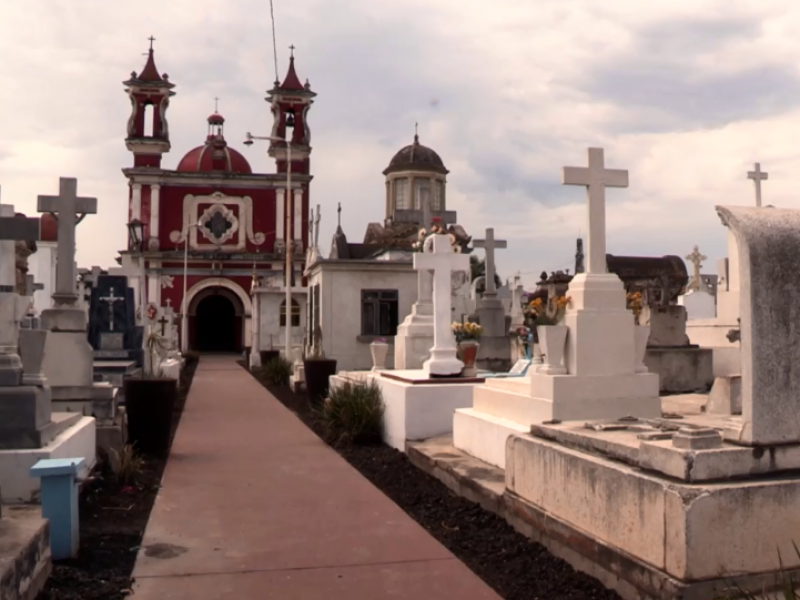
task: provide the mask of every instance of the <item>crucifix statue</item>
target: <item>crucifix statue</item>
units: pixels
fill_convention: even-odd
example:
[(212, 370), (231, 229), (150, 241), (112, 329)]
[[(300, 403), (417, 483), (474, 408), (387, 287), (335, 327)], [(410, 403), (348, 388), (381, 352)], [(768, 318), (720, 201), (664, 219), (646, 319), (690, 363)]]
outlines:
[(113, 332), (114, 330), (114, 303), (124, 300), (124, 297), (118, 297), (114, 295), (114, 289), (112, 286), (109, 291), (109, 295), (105, 297), (100, 297), (99, 300), (107, 303), (109, 307), (109, 330)]
[(686, 256), (686, 260), (690, 261), (693, 266), (693, 278), (689, 285), (689, 289), (700, 291), (701, 288), (700, 283), (700, 270), (702, 266), (702, 261), (706, 260), (708, 257), (700, 253), (698, 245), (695, 245), (692, 253)]
[(485, 248), (485, 287), (484, 296), (491, 298), (496, 297), (497, 293), (495, 278), (495, 249), (503, 249), (507, 248), (507, 242), (504, 240), (496, 240), (494, 237), (494, 228), (487, 228), (485, 234), (485, 239), (474, 240), (472, 245), (476, 248)]
[(586, 274), (607, 274), (606, 258), (605, 187), (614, 187), (627, 188), (629, 180), (627, 170), (618, 170), (606, 169), (604, 165), (604, 150), (600, 148), (588, 148), (588, 167), (564, 167), (562, 171), (562, 184), (567, 185), (578, 185), (587, 187), (588, 219)]
[(161, 336), (164, 337), (165, 335), (165, 328), (169, 321), (163, 314), (161, 318), (157, 321), (161, 326)]
[(748, 178), (754, 181), (756, 193), (756, 207), (762, 207), (761, 185), (761, 181), (768, 180), (768, 173), (761, 171), (760, 163), (755, 163), (755, 167), (754, 171), (749, 171), (747, 175)]

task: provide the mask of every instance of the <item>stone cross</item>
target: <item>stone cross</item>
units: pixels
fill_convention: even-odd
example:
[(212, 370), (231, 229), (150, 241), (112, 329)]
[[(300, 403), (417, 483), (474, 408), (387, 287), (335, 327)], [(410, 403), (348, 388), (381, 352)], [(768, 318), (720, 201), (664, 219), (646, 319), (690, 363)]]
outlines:
[(320, 204), (316, 205), (316, 210), (314, 218), (314, 246), (318, 247), (319, 230), (319, 226), (321, 218), (321, 213)]
[(762, 207), (761, 186), (761, 181), (768, 180), (768, 172), (761, 172), (760, 163), (755, 163), (755, 171), (748, 171), (747, 178), (753, 180), (755, 184), (756, 196), (756, 207)]
[(97, 214), (97, 199), (93, 197), (77, 197), (77, 179), (61, 177), (58, 196), (38, 195), (38, 212), (48, 212), (54, 215), (58, 221), (58, 239), (57, 250), (59, 259), (57, 263), (56, 280), (56, 290), (53, 295), (53, 299), (56, 305), (74, 305), (77, 299), (76, 288), (75, 259), (75, 249), (76, 245), (75, 234), (76, 227), (87, 214)]
[(33, 275), (26, 275), (26, 291), (25, 295), (28, 297), (32, 297), (36, 291), (43, 290), (45, 286), (41, 283), (35, 283)]
[(169, 321), (163, 314), (161, 318), (157, 321), (161, 326), (161, 336), (164, 337), (165, 335), (165, 330), (166, 324), (170, 322)]
[(124, 297), (116, 297), (114, 294), (114, 289), (115, 288), (111, 287), (108, 296), (99, 298), (99, 300), (103, 301), (108, 303), (109, 307), (110, 331), (114, 331), (114, 311), (113, 307), (116, 302), (124, 300)]
[(625, 188), (629, 186), (628, 170), (617, 170), (605, 169), (604, 162), (604, 150), (600, 148), (588, 148), (588, 167), (564, 167), (562, 171), (562, 185), (579, 185), (587, 187), (588, 213), (587, 253), (586, 274), (607, 274), (606, 255), (605, 194), (605, 187), (616, 187)]
[(476, 248), (485, 248), (485, 278), (486, 276), (484, 297), (495, 297), (497, 294), (495, 278), (495, 249), (503, 249), (507, 248), (507, 242), (504, 240), (496, 240), (494, 237), (494, 228), (486, 228), (485, 239), (474, 240), (472, 245)]
[(690, 289), (700, 290), (700, 270), (702, 265), (702, 261), (706, 260), (708, 257), (699, 252), (699, 247), (695, 245), (692, 253), (684, 257), (691, 262), (693, 266), (693, 280), (690, 285)]
[(469, 271), (469, 256), (458, 253), (454, 253), (448, 235), (432, 235), (433, 250), (431, 253), (421, 252), (414, 253), (413, 258), (414, 269), (420, 271), (424, 270), (433, 272), (434, 343), (429, 359), (424, 363), (423, 368), (429, 376), (456, 376), (462, 371), (463, 363), (456, 358), (457, 348), (451, 329), (451, 272), (456, 271)]

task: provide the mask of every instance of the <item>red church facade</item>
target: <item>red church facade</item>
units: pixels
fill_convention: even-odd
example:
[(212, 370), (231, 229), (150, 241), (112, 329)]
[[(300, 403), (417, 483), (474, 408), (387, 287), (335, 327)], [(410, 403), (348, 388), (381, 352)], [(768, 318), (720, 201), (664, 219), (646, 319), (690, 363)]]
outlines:
[[(305, 304), (302, 277), (308, 233), (310, 170), (310, 133), (306, 118), (315, 94), (297, 78), (293, 56), (283, 83), (276, 82), (268, 97), (274, 120), (270, 137), (284, 139), (289, 135), (292, 161), (292, 190), (287, 190), (286, 142), (270, 141), (269, 154), (276, 161), (277, 173), (254, 173), (246, 158), (227, 143), (224, 134), (225, 119), (216, 112), (208, 117), (208, 133), (204, 143), (186, 153), (173, 171), (161, 166), (163, 155), (171, 150), (167, 112), (175, 87), (166, 74), (159, 74), (151, 47), (144, 70), (124, 82), (133, 108), (128, 123), (126, 144), (133, 156), (133, 166), (122, 169), (129, 182), (129, 220), (144, 223), (144, 248), (122, 252), (144, 260), (146, 304), (173, 307), (177, 314), (186, 309), (188, 347), (200, 350), (239, 351), (250, 344), (251, 286), (255, 276), (284, 280), (286, 252), (291, 252), (295, 276), (292, 301)], [(188, 241), (188, 251), (185, 305), (184, 300), (184, 251)], [(286, 232), (286, 214), (289, 210), (290, 225)]]

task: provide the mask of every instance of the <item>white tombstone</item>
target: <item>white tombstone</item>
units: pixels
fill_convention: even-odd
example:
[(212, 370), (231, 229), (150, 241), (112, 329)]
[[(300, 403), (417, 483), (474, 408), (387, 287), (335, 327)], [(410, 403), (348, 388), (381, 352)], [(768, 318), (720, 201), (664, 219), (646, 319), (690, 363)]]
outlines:
[(430, 353), (430, 357), (423, 365), (423, 370), (427, 376), (458, 376), (465, 365), (457, 358), (457, 347), (451, 328), (451, 275), (453, 271), (465, 270), (469, 268), (469, 258), (465, 255), (454, 253), (447, 235), (432, 235), (433, 253), (414, 253), (414, 269), (420, 271), (427, 270), (433, 272), (433, 317), (434, 343)]
[(706, 319), (712, 319), (716, 317), (716, 300), (707, 288), (707, 286), (703, 280), (700, 273), (702, 265), (702, 261), (707, 259), (707, 256), (701, 254), (697, 245), (694, 245), (693, 252), (685, 257), (692, 265), (693, 269), (692, 277), (689, 283), (687, 292), (678, 298), (678, 304), (685, 307), (688, 320)]

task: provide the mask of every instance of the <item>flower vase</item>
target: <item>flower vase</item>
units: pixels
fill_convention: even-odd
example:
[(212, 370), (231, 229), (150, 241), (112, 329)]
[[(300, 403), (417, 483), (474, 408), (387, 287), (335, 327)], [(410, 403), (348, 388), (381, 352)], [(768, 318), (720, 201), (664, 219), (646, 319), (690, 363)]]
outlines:
[(650, 326), (635, 325), (635, 373), (646, 373), (650, 371), (644, 363), (645, 356), (650, 333)]
[(537, 331), (541, 348), (544, 355), (544, 364), (537, 372), (547, 375), (560, 375), (567, 374), (567, 369), (562, 365), (563, 361), (567, 335), (569, 331), (567, 325), (551, 325), (547, 326), (538, 326)]
[(373, 364), (372, 371), (379, 371), (386, 370), (385, 363), (389, 345), (384, 342), (373, 342), (370, 344), (370, 348)]
[(458, 343), (458, 358), (464, 363), (464, 367), (461, 373), (462, 377), (467, 377), (471, 378), (477, 376), (476, 359), (480, 345), (476, 340), (471, 339), (467, 340), (464, 340)]

